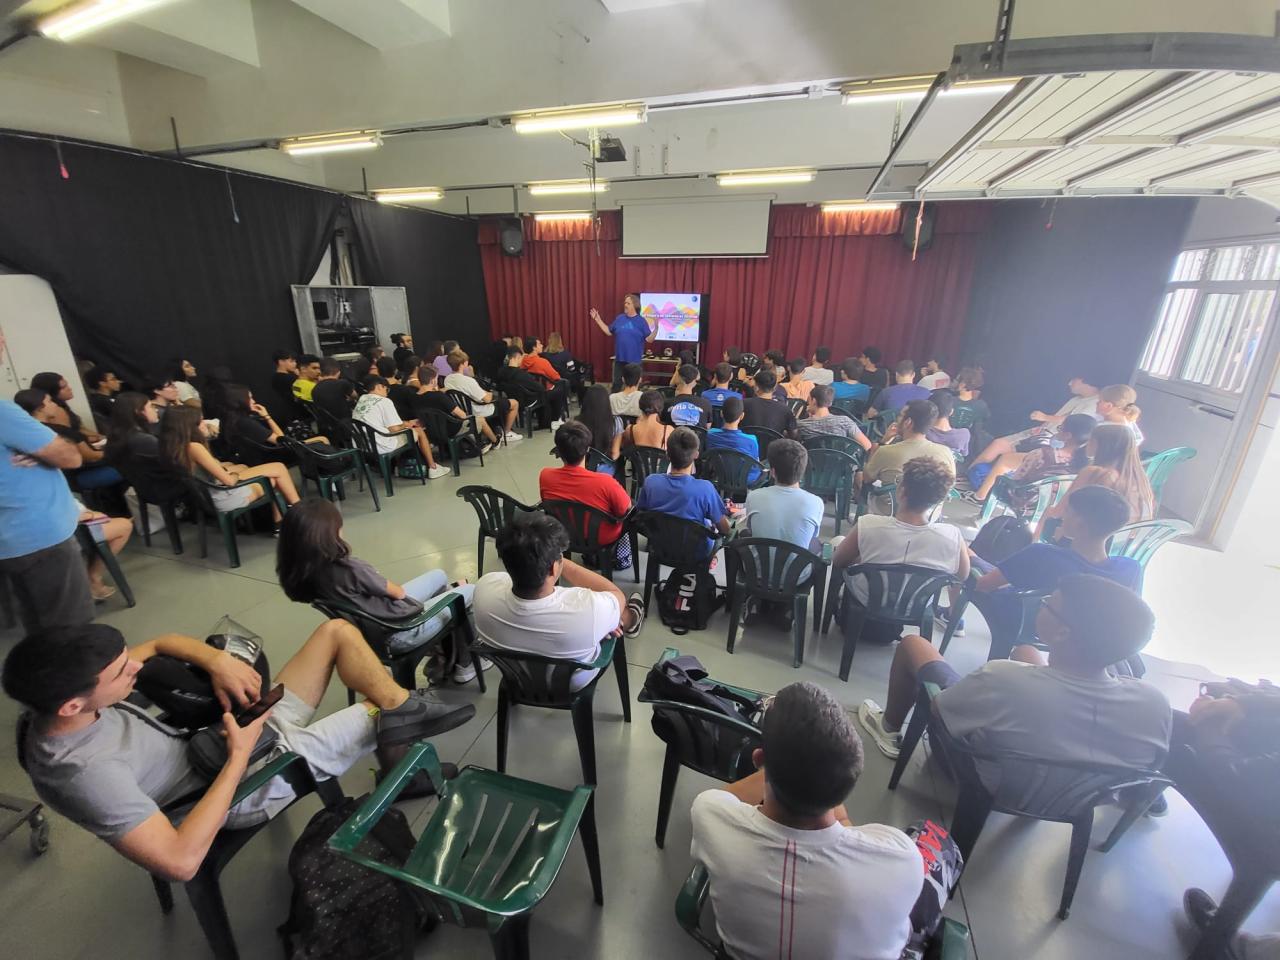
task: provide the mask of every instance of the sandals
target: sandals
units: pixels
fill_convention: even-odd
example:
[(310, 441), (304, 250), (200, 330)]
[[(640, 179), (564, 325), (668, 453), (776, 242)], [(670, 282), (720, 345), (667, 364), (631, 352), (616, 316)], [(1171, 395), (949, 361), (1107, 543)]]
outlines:
[(626, 609), (634, 611), (635, 621), (631, 627), (623, 627), (623, 634), (627, 637), (635, 637), (643, 627), (646, 611), (642, 595), (638, 592), (632, 594), (626, 603)]

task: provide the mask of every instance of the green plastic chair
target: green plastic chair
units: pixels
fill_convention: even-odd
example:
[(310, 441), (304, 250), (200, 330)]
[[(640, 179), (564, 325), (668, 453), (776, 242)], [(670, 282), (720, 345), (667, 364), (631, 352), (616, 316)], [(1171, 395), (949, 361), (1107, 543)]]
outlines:
[(1034, 495), (1035, 501), (1031, 508), (1031, 512), (1023, 517), (1032, 528), (1036, 526), (1045, 512), (1060, 501), (1066, 494), (1075, 478), (1075, 474), (1051, 476), (1017, 488), (1005, 483), (1005, 477), (1000, 477), (993, 486), (991, 493), (984, 502), (979, 521), (984, 523), (993, 516), (998, 508), (1004, 513), (1016, 513), (1009, 497), (1013, 490), (1020, 489), (1028, 495)]
[(881, 441), (888, 429), (897, 419), (900, 412), (900, 408), (879, 411), (875, 417), (867, 421), (864, 432), (873, 443), (877, 443)]
[[(568, 791), (469, 765), (452, 780), (444, 780), (434, 746), (424, 741), (414, 746), (354, 815), (331, 838), (328, 846), (340, 855), (423, 891), (444, 920), (463, 928), (485, 928), (497, 959), (529, 957), (529, 916), (551, 888), (564, 863), (575, 831), (581, 835), (596, 904), (604, 904), (597, 833), (592, 802), (593, 787), (579, 785)], [(439, 800), (403, 868), (368, 856), (359, 851), (362, 842), (419, 770), (425, 770), (435, 786)]]
[(856, 422), (861, 423), (869, 406), (869, 399), (847, 399), (833, 401), (830, 408), (831, 413), (848, 417)]
[[(208, 556), (206, 521), (209, 517), (216, 519), (224, 540), (230, 567), (235, 568), (241, 566), (235, 529), (237, 518), (261, 508), (276, 505), (282, 515), (288, 508), (281, 496), (273, 491), (269, 477), (250, 477), (230, 487), (189, 476), (184, 481), (196, 506), (201, 559)], [(218, 510), (212, 499), (211, 490), (237, 489), (251, 486), (261, 486), (265, 495), (245, 506), (225, 511)]]
[(800, 487), (824, 500), (830, 499), (834, 501), (834, 535), (839, 537), (842, 521), (848, 522), (853, 490), (853, 478), (860, 465), (858, 458), (836, 449), (813, 448), (809, 450), (807, 466)]
[(822, 553), (817, 554), (785, 541), (766, 538), (740, 537), (729, 542), (726, 549), (726, 573), (729, 628), (726, 651), (734, 654), (741, 618), (747, 599), (753, 597), (772, 604), (792, 603), (793, 668), (798, 668), (803, 662), (806, 633), (806, 607), (809, 595), (813, 594), (813, 622), (815, 635), (819, 632), (832, 552), (831, 544), (823, 544)]
[[(593, 701), (595, 690), (609, 665), (613, 663), (625, 723), (631, 723), (629, 687), (624, 637), (609, 636), (602, 640), (600, 653), (593, 662), (584, 662), (482, 645), (474, 648), (496, 665), (503, 678), (499, 687), (496, 726), (498, 771), (505, 773), (507, 764), (510, 714), (512, 705), (526, 705), (571, 712), (585, 782), (591, 785), (597, 784), (594, 732)], [(591, 681), (578, 690), (571, 689), (574, 676), (583, 669), (598, 671)]]
[[(702, 930), (702, 913), (709, 894), (709, 879), (705, 866), (695, 862), (678, 895), (675, 904), (676, 921), (705, 951), (720, 960), (733, 960), (717, 936), (710, 935)], [(969, 931), (966, 925), (959, 921), (945, 917), (926, 955), (937, 960), (965, 960), (970, 956), (969, 943)]]
[(1169, 541), (1192, 532), (1194, 526), (1186, 521), (1175, 519), (1158, 519), (1128, 524), (1118, 529), (1108, 541), (1108, 555), (1114, 557), (1128, 557), (1137, 561), (1145, 573), (1147, 565), (1158, 549)]
[(479, 522), (477, 545), (477, 577), (482, 576), (485, 540), (489, 538), (495, 539), (499, 532), (510, 523), (517, 513), (532, 513), (541, 508), (539, 504), (528, 506), (509, 495), (492, 487), (481, 485), (468, 485), (457, 490), (456, 495), (471, 505), (476, 512)]
[(801, 441), (806, 450), (812, 451), (822, 449), (837, 450), (856, 458), (860, 469), (865, 460), (866, 452), (858, 442), (850, 438), (836, 435), (815, 435)]
[[(717, 448), (708, 450), (704, 449), (696, 465), (699, 476), (710, 481), (722, 497), (740, 502), (744, 500), (749, 491), (768, 485), (770, 479), (769, 468), (759, 460), (740, 451), (728, 448)], [(755, 473), (754, 481), (748, 480)]]
[[(391, 434), (377, 429), (368, 424), (353, 418), (349, 423), (351, 434), (358, 449), (369, 464), (376, 465), (384, 480), (386, 496), (394, 496), (393, 478), (397, 461), (406, 456), (417, 463), (420, 473), (419, 480), (422, 485), (426, 484), (427, 467), (411, 432), (405, 431), (400, 434)], [(377, 437), (391, 438), (403, 436), (406, 442), (388, 454), (380, 452), (377, 445)]]
[(308, 481), (314, 482), (321, 496), (331, 501), (346, 499), (345, 482), (355, 480), (363, 491), (366, 480), (377, 512), (381, 510), (378, 494), (367, 464), (358, 450), (349, 449), (328, 453), (318, 450), (313, 446), (286, 436), (280, 438), (281, 445), (292, 452), (298, 464), (302, 483), (301, 488), (305, 492)]
[(1177, 465), (1195, 458), (1197, 454), (1196, 449), (1186, 446), (1179, 446), (1155, 453), (1142, 462), (1153, 491), (1156, 509), (1158, 509), (1165, 484)]

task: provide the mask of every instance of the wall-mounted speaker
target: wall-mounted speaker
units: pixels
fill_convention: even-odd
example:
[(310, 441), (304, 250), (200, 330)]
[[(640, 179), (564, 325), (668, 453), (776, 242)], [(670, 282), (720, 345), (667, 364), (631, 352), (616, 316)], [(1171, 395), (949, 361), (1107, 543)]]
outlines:
[(503, 218), (499, 225), (500, 235), (500, 245), (503, 253), (508, 256), (515, 257), (521, 256), (524, 247), (522, 222), (520, 218)]
[[(916, 223), (920, 210), (920, 202), (904, 202), (901, 207), (902, 211), (901, 237), (904, 245), (908, 250), (916, 248)], [(933, 240), (937, 206), (926, 203), (923, 209), (923, 216), (920, 224), (918, 250), (923, 251), (930, 247)]]

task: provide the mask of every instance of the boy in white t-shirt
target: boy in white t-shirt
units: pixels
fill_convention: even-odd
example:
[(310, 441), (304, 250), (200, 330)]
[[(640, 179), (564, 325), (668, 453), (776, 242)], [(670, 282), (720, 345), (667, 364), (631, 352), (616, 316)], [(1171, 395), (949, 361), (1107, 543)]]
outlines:
[(452, 372), (444, 378), (445, 390), (460, 392), (472, 401), (472, 412), (480, 421), (500, 417), (507, 444), (518, 443), (524, 438), (512, 428), (518, 416), (519, 403), (515, 399), (499, 397), (495, 398), (491, 391), (486, 391), (474, 377), (465, 372), (469, 367), (469, 356), (463, 351), (457, 349), (448, 354), (447, 361)]
[(898, 828), (877, 824), (851, 825), (842, 804), (863, 770), (863, 745), (840, 704), (816, 684), (804, 682), (786, 686), (772, 700), (762, 719), (763, 746), (752, 754), (758, 772), (742, 781), (700, 793), (692, 805), (692, 857), (706, 866), (718, 931), (728, 954), (740, 960), (775, 960), (779, 958), (840, 958), (844, 960), (897, 960), (911, 933), (910, 914), (922, 890), (925, 865), (914, 841)]
[[(352, 417), (380, 431), (375, 437), (378, 451), (383, 454), (393, 453), (407, 444), (411, 436), (428, 466), (428, 478), (435, 479), (446, 476), (451, 472), (448, 467), (436, 465), (426, 433), (415, 421), (403, 421), (388, 395), (388, 382), (380, 376), (370, 374), (361, 381), (366, 393), (359, 398), (354, 407)], [(397, 436), (382, 436), (390, 433)]]

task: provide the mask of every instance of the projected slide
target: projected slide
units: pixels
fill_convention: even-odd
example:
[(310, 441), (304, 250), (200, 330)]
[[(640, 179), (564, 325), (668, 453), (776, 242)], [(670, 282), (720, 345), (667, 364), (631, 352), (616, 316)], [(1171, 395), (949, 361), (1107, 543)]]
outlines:
[(641, 312), (648, 319), (656, 319), (657, 334), (656, 339), (670, 341), (696, 342), (700, 341), (700, 324), (701, 298), (700, 294), (678, 293), (641, 293)]

